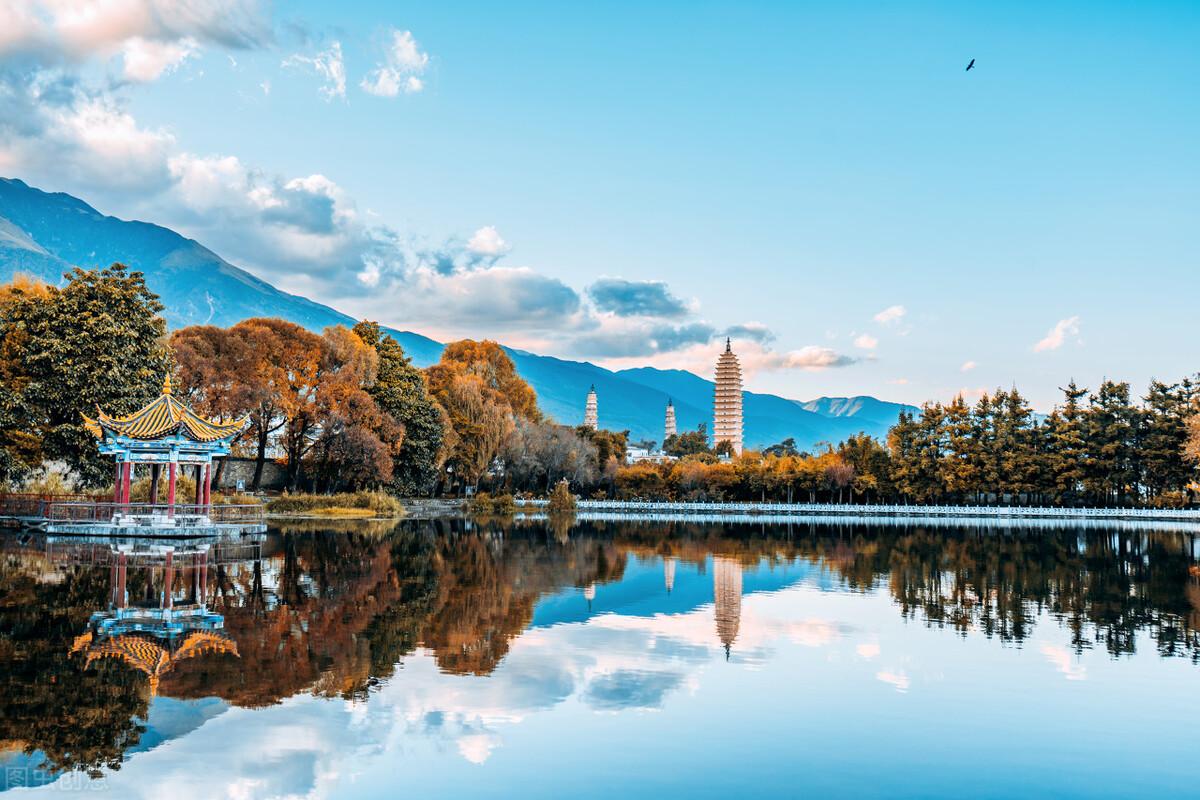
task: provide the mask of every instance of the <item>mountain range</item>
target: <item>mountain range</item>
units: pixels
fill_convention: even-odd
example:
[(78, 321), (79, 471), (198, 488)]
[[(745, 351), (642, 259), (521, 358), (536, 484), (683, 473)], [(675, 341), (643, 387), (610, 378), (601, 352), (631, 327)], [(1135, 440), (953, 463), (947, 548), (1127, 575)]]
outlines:
[[(71, 267), (98, 268), (118, 261), (144, 273), (149, 287), (162, 298), (168, 325), (174, 328), (195, 324), (227, 326), (252, 316), (282, 317), (315, 331), (337, 324), (353, 325), (357, 320), (333, 308), (281, 290), (231, 264), (201, 244), (160, 225), (106, 216), (73, 195), (42, 192), (18, 179), (0, 178), (0, 280), (23, 272), (59, 285)], [(712, 382), (686, 371), (646, 367), (612, 371), (588, 362), (576, 362), (506, 347), (522, 377), (534, 387), (543, 410), (558, 421), (573, 425), (582, 423), (585, 397), (591, 385), (597, 389), (602, 427), (630, 431), (631, 440), (662, 440), (665, 407), (669, 399), (674, 403), (679, 430), (693, 429), (703, 423), (711, 425)], [(860, 431), (882, 437), (906, 406), (869, 397), (824, 397), (804, 403), (774, 395), (746, 392), (743, 401), (746, 446), (761, 447), (792, 437), (801, 449), (810, 449), (820, 442), (837, 442)], [(425, 367), (439, 359), (443, 344), (418, 333), (388, 328), (417, 366)]]

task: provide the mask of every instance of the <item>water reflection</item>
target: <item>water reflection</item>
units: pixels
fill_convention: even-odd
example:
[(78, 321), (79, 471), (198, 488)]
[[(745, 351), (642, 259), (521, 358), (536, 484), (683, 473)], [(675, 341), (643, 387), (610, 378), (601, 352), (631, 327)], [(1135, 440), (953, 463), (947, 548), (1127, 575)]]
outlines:
[[(201, 543), (94, 543), (33, 537), (4, 539), (0, 584), (0, 744), (24, 783), (43, 783), (77, 770), (100, 776), (113, 791), (149, 795), (157, 780), (194, 787), (194, 796), (227, 793), (236, 781), (249, 781), (247, 795), (293, 792), (357, 796), (343, 783), (351, 773), (370, 783), (386, 765), (421, 755), (504, 769), (506, 748), (516, 769), (534, 764), (519, 742), (537, 731), (558, 746), (585, 714), (612, 715), (621, 741), (636, 740), (648, 755), (685, 739), (716, 685), (760, 731), (770, 726), (772, 703), (786, 708), (801, 696), (772, 683), (775, 666), (806, 675), (810, 688), (851, 680), (846, 663), (859, 664), (860, 681), (841, 688), (868, 697), (864, 679), (903, 697), (921, 687), (938, 699), (939, 671), (959, 658), (950, 642), (972, 643), (970, 667), (981, 675), (1006, 670), (1013, 685), (1029, 689), (1047, 665), (1061, 680), (1086, 688), (1104, 662), (1134, 664), (1165, 689), (1191, 679), (1200, 653), (1200, 583), (1194, 535), (1094, 530), (927, 529), (922, 527), (584, 523), (564, 534), (560, 526), (439, 521), (372, 527), (279, 529), (260, 539)], [(201, 756), (225, 765), (217, 776), (186, 773), (185, 763)], [(747, 734), (764, 753), (780, 752), (776, 738)], [(122, 770), (147, 770), (137, 791), (124, 783)], [(714, 660), (757, 672), (711, 672)], [(693, 742), (701, 765), (719, 755)], [(479, 790), (456, 780), (437, 793)], [(802, 655), (820, 651), (838, 673)], [(672, 709), (655, 720), (634, 715)]]

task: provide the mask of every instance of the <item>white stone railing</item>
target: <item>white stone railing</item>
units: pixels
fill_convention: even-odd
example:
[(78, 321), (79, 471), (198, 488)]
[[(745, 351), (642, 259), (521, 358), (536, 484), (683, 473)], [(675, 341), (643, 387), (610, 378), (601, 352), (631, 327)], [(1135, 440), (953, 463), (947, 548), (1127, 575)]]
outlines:
[[(1121, 520), (1191, 522), (1200, 524), (1200, 509), (1101, 508), (947, 505), (787, 503), (727, 502), (656, 502), (601, 500), (578, 500), (576, 509), (581, 512), (610, 512), (643, 515), (725, 515), (883, 517), (956, 517), (963, 518)], [(544, 511), (549, 501), (542, 499), (515, 499), (518, 510)]]

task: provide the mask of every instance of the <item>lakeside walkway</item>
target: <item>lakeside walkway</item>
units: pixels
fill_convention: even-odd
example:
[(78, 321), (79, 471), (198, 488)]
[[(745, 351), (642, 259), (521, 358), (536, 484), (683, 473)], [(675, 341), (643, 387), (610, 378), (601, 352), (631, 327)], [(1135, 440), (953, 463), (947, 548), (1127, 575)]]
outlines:
[[(582, 500), (577, 503), (577, 514), (585, 519), (618, 520), (622, 519), (708, 521), (718, 518), (725, 521), (772, 522), (805, 518), (810, 521), (844, 522), (847, 518), (871, 518), (877, 520), (936, 520), (1039, 521), (1095, 523), (1106, 524), (1127, 522), (1168, 524), (1171, 528), (1187, 529), (1200, 528), (1200, 509), (1066, 508), (1030, 506), (874, 505), (847, 504), (726, 502), (714, 503), (652, 502), (601, 500)], [(539, 513), (547, 511), (548, 501), (539, 499), (516, 499), (518, 511)]]

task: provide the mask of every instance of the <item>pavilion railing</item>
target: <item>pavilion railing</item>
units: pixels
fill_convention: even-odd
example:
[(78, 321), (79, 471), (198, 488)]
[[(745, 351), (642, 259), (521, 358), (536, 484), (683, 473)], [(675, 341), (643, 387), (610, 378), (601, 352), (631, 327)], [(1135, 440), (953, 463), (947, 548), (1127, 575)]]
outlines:
[(107, 501), (57, 502), (50, 504), (46, 516), (51, 523), (60, 523), (109, 525), (119, 521), (133, 525), (181, 526), (204, 521), (215, 524), (251, 524), (265, 522), (265, 506), (261, 504), (215, 504), (211, 505), (179, 504), (123, 503)]

